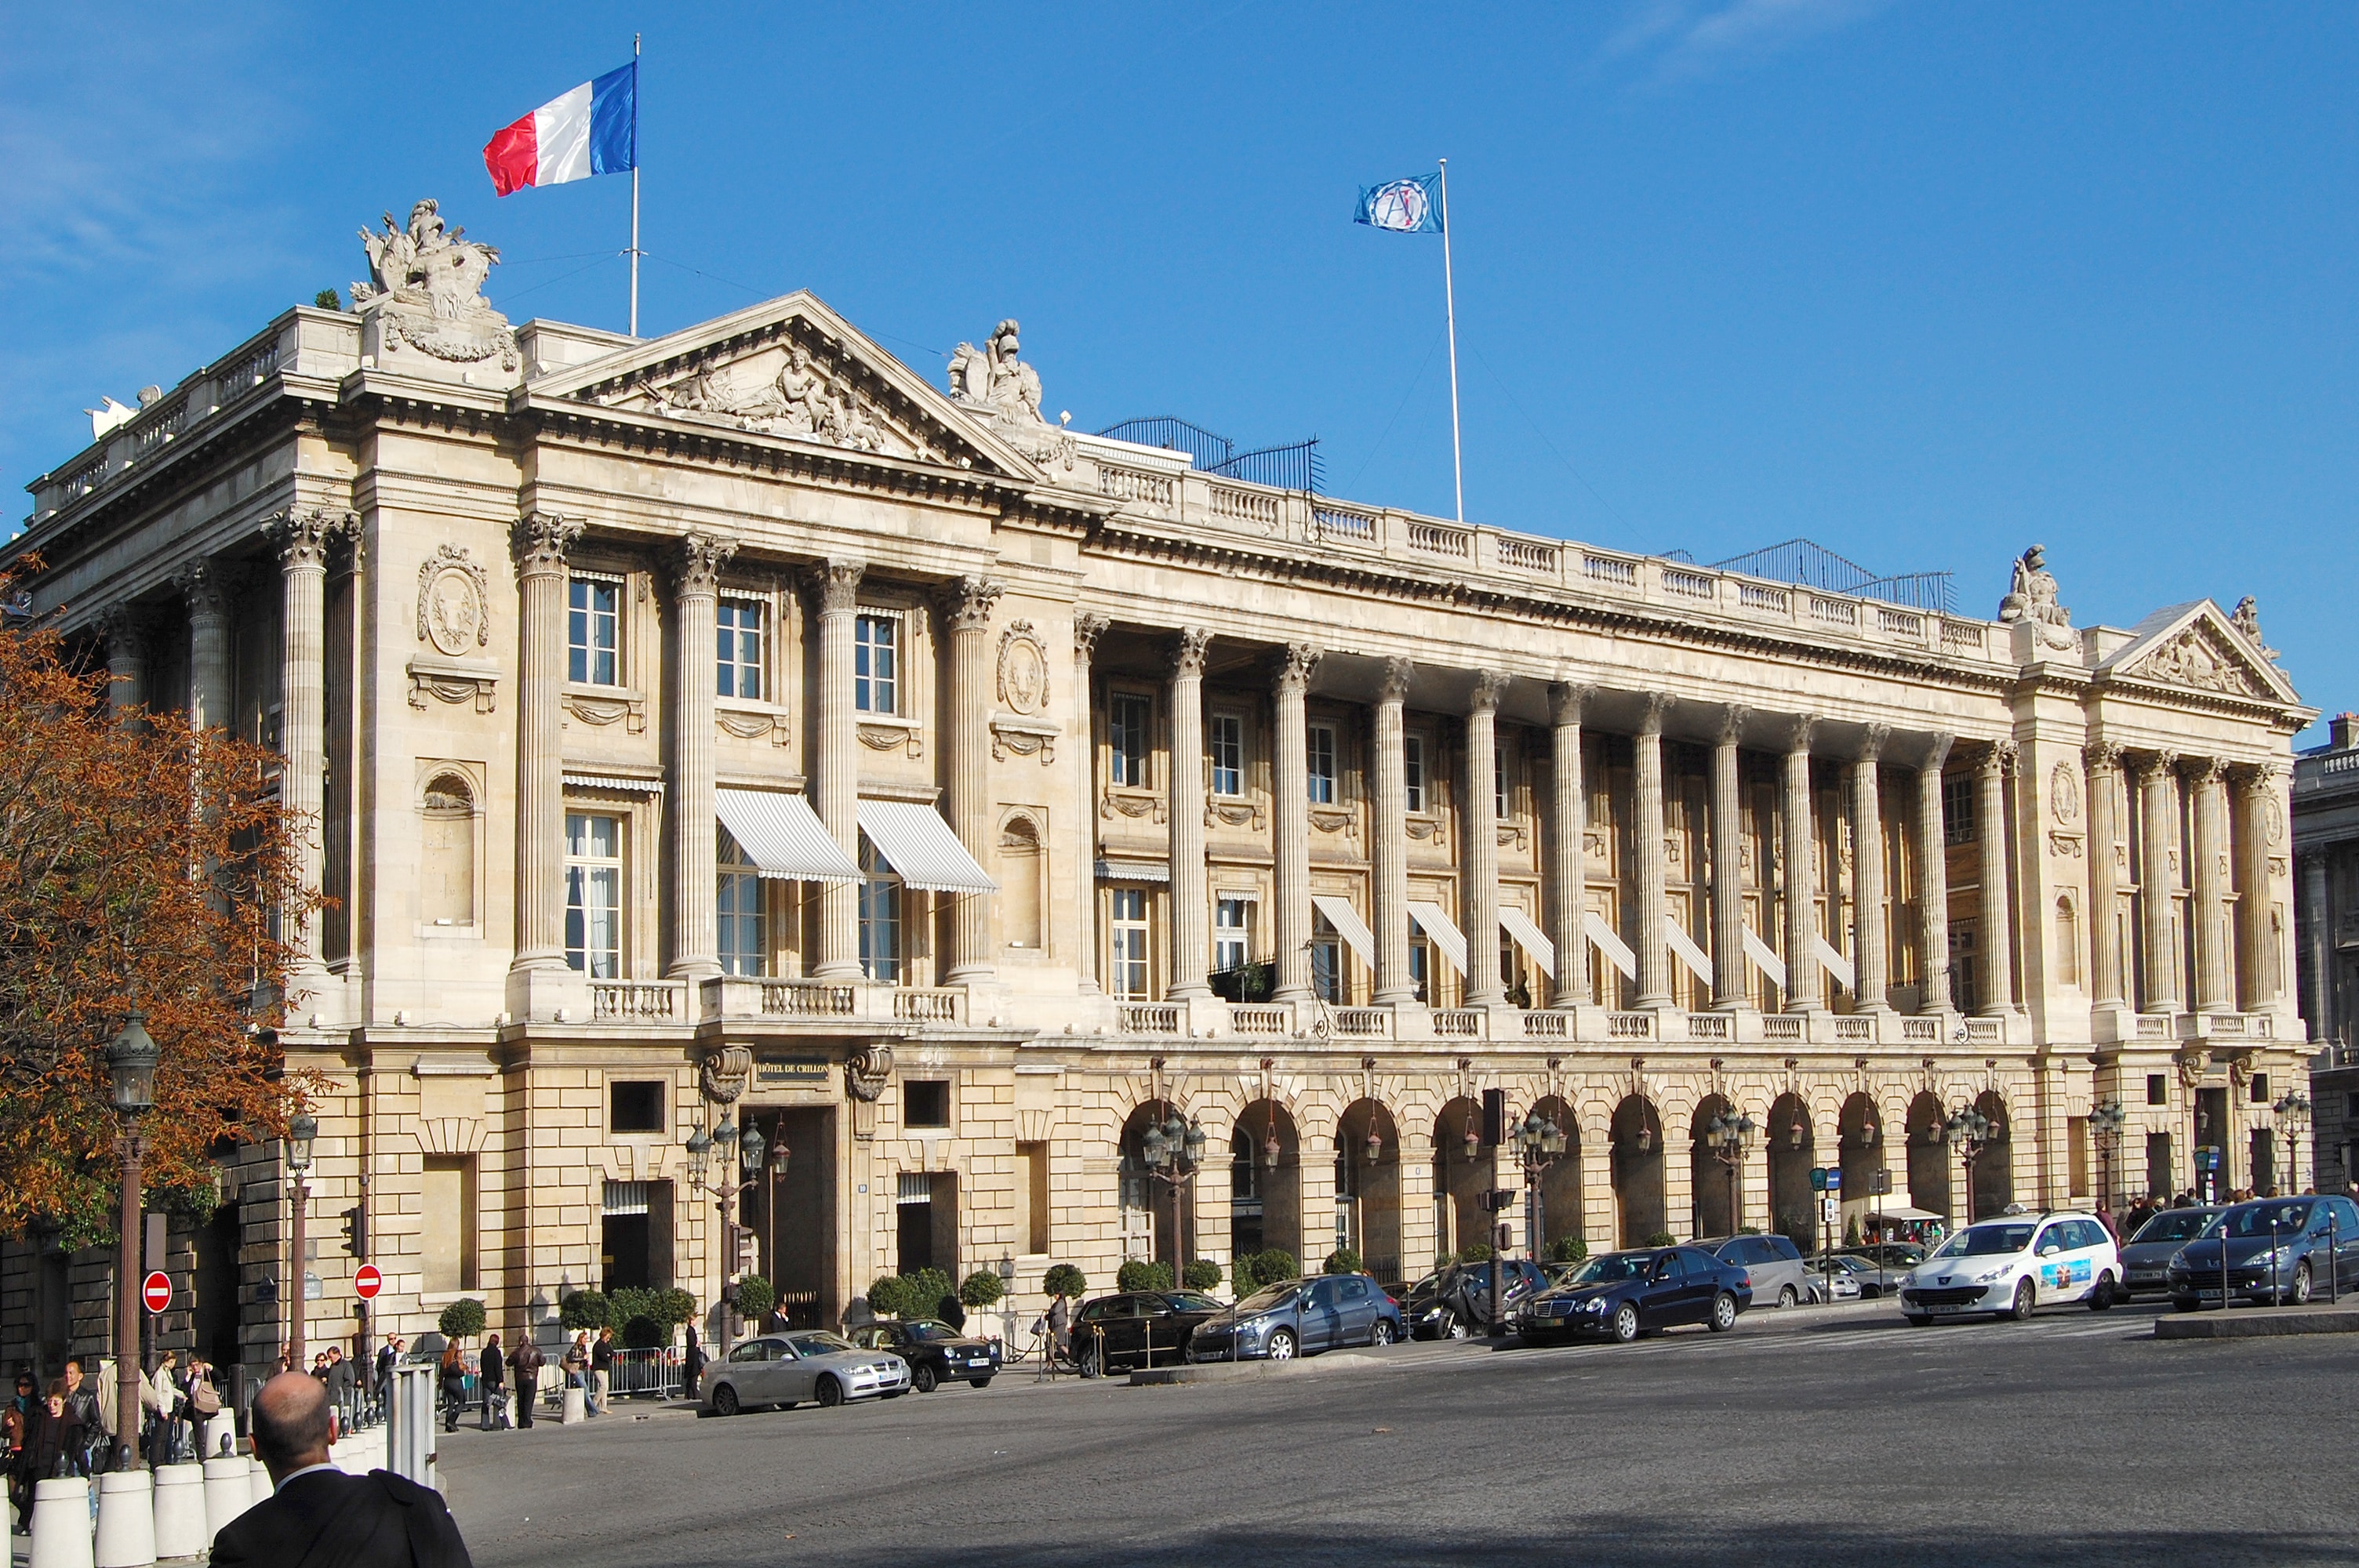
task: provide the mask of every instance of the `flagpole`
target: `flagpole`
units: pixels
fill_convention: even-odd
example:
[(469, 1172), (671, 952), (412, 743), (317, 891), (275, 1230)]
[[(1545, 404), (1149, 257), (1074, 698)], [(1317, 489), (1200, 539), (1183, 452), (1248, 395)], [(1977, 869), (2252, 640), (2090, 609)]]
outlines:
[(629, 335), (635, 339), (638, 336), (640, 178), (638, 151), (636, 146), (636, 117), (638, 89), (637, 65), (640, 56), (640, 36), (635, 32), (632, 106), (632, 190), (630, 251)]
[(1439, 160), (1442, 232), (1445, 243), (1445, 296), (1449, 341), (1452, 423), (1453, 460), (1457, 521), (1462, 527), (1464, 523), (1462, 459), (1461, 440), (1458, 371), (1455, 349), (1454, 302), (1447, 182), (1447, 158)]

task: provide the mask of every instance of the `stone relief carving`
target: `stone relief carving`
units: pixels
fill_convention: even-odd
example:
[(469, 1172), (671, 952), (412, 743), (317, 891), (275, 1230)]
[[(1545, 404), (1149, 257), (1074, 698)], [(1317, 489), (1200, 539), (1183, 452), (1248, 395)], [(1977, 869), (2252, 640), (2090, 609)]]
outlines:
[(1027, 717), (1041, 712), (1049, 700), (1049, 676), (1046, 650), (1030, 622), (1019, 619), (1004, 630), (998, 647), (996, 686), (998, 701), (1012, 712)]
[(2069, 610), (2060, 602), (2057, 579), (2046, 569), (2044, 546), (2035, 543), (2015, 562), (2010, 590), (2002, 600), (1996, 619), (2005, 623), (2026, 622), (2031, 626), (2039, 643), (2052, 648), (2068, 649), (2078, 646), (2078, 633), (2071, 629)]
[(1037, 721), (1027, 723), (1019, 719), (994, 719), (991, 723), (993, 761), (1004, 762), (1010, 756), (1029, 757), (1038, 755), (1044, 766), (1054, 762), (1056, 741), (1060, 732), (1054, 725)]
[(482, 297), (482, 287), (500, 254), (495, 247), (463, 239), (463, 229), (448, 226), (439, 214), (439, 203), (429, 197), (416, 203), (405, 226), (388, 212), (382, 215), (383, 232), (360, 232), (372, 270), (372, 281), (353, 283), (350, 295), (383, 353), (407, 347), (445, 362), (463, 366), (497, 359), (505, 371), (516, 371), (521, 360), (507, 320)]
[(2078, 772), (2069, 761), (2060, 760), (2051, 770), (2050, 780), (2051, 809), (2058, 825), (2069, 827), (2078, 822), (2082, 812)]
[(417, 638), (444, 655), (455, 657), (489, 643), (488, 580), (482, 565), (471, 559), (466, 547), (440, 545), (433, 556), (420, 565), (416, 622)]
[(2264, 697), (2269, 695), (2265, 684), (2230, 650), (2221, 645), (2204, 622), (2197, 621), (2138, 661), (2133, 672), (2141, 677), (2239, 697)]
[(1020, 360), (1019, 324), (1012, 319), (1001, 320), (980, 351), (965, 341), (958, 344), (948, 366), (951, 399), (984, 416), (995, 432), (1035, 461), (1056, 461), (1069, 470), (1074, 464), (1078, 446), (1060, 426), (1049, 424), (1041, 411), (1042, 387), (1036, 370)]
[(265, 520), (261, 531), (278, 551), (282, 560), (288, 565), (325, 567), (332, 552), (340, 545), (350, 547), (355, 565), (360, 553), (358, 515), (353, 512), (315, 508), (300, 512), (288, 511)]
[(872, 1104), (880, 1098), (889, 1080), (894, 1065), (894, 1053), (890, 1044), (879, 1042), (859, 1047), (849, 1054), (844, 1064), (846, 1091), (855, 1100)]
[(2231, 616), (2232, 624), (2265, 659), (2273, 664), (2278, 661), (2279, 651), (2267, 646), (2258, 618), (2256, 601), (2255, 596), (2247, 595), (2240, 600)]
[(566, 691), (562, 697), (562, 706), (569, 718), (597, 728), (603, 728), (624, 721), (627, 734), (643, 733), (646, 727), (646, 702), (644, 697), (634, 695), (607, 696), (580, 691)]
[(607, 391), (595, 399), (603, 406), (636, 407), (674, 417), (893, 457), (947, 460), (942, 450), (919, 434), (887, 420), (873, 397), (863, 393), (847, 367), (823, 368), (805, 344), (787, 340), (733, 358), (719, 350)]
[(917, 726), (896, 726), (864, 723), (856, 727), (860, 743), (873, 751), (885, 752), (906, 748), (908, 755), (913, 759), (922, 758), (923, 752), (920, 732)]
[(752, 1063), (751, 1052), (746, 1047), (732, 1045), (712, 1051), (702, 1059), (700, 1075), (702, 1093), (706, 1100), (723, 1107), (733, 1105), (744, 1094), (749, 1080)]
[(1110, 818), (1117, 815), (1133, 819), (1150, 819), (1158, 824), (1168, 821), (1165, 803), (1160, 795), (1150, 792), (1124, 789), (1117, 786), (1109, 788), (1101, 802), (1100, 812), (1102, 816)]

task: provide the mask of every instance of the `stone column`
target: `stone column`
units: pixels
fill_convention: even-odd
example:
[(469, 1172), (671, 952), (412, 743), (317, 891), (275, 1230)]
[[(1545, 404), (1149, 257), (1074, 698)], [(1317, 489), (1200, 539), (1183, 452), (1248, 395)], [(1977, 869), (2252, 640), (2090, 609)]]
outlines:
[(2329, 929), (2328, 860), (2323, 851), (2312, 851), (2302, 861), (2302, 892), (2306, 915), (2303, 928), (2310, 963), (2307, 1021), (2310, 1041), (2321, 1043), (2331, 1039), (2333, 1025), (2332, 938)]
[(2124, 1000), (2124, 956), (2115, 935), (2118, 872), (2117, 844), (2119, 838), (2118, 805), (2121, 746), (2098, 741), (2084, 749), (2089, 828), (2093, 1003), (2097, 1006), (2120, 1005)]
[(2244, 914), (2239, 965), (2243, 1005), (2246, 1011), (2260, 1011), (2275, 1006), (2282, 998), (2285, 981), (2281, 969), (2283, 944), (2272, 923), (2277, 913), (2271, 875), (2272, 849), (2282, 848), (2285, 817), (2277, 804), (2283, 770), (2266, 765), (2237, 773), (2236, 785), (2240, 828), (2237, 838), (2244, 858), (2242, 908)]
[(1886, 904), (1886, 879), (1880, 808), (1880, 752), (1890, 732), (1886, 726), (1871, 724), (1866, 729), (1853, 771), (1854, 946), (1854, 1008), (1861, 1011), (1888, 1011), (1889, 949)]
[(1274, 886), (1277, 908), (1272, 922), (1277, 949), (1276, 1001), (1292, 1003), (1308, 1000), (1312, 994), (1310, 942), (1311, 938), (1307, 752), (1307, 686), (1321, 654), (1311, 643), (1288, 643), (1281, 654), (1275, 684), (1273, 835), (1275, 854)]
[[(853, 642), (859, 588), (865, 569), (861, 562), (831, 560), (813, 569), (811, 579), (817, 610), (818, 665), (813, 785), (817, 813), (842, 850), (856, 861), (860, 854), (858, 820), (858, 751)], [(858, 948), (859, 883), (821, 883), (819, 898), (820, 922), (814, 978), (840, 981), (857, 979), (861, 974)]]
[(1978, 832), (1981, 925), (1980, 955), (1985, 980), (1980, 1011), (1984, 1015), (2002, 1015), (2015, 1011), (2013, 971), (2014, 947), (2006, 855), (2007, 831), (2006, 773), (2017, 751), (2012, 740), (1995, 742), (1979, 764)]
[(1204, 816), (1206, 785), (1203, 751), (1202, 678), (1212, 632), (1193, 627), (1181, 630), (1174, 645), (1170, 706), (1172, 725), (1169, 824), (1170, 894), (1171, 902), (1169, 999), (1180, 1000), (1210, 996)]
[(236, 570), (215, 562), (201, 561), (183, 568), (173, 579), (184, 597), (190, 626), (190, 682), (187, 708), (191, 727), (198, 730), (224, 727), (232, 721), (232, 660), (230, 633), (230, 602)]
[(543, 512), (524, 516), (512, 531), (519, 594), (517, 795), (514, 829), (516, 862), (516, 946), (513, 969), (564, 968), (563, 810), (561, 762), (562, 692), (566, 673), (566, 554), (582, 535), (583, 524)]
[(715, 672), (717, 574), (739, 546), (734, 538), (692, 531), (678, 543), (674, 579), (678, 644), (670, 706), (673, 734), (671, 795), (669, 805), (672, 848), (673, 946), (667, 975), (696, 980), (719, 974), (715, 917), (717, 889), (717, 820), (715, 809)]
[(2180, 1011), (2180, 972), (2172, 929), (2180, 826), (2175, 754), (2161, 752), (2135, 764), (2141, 791), (2142, 844), (2139, 905), (2145, 974), (2141, 998), (2142, 1011), (2173, 1014)]
[(1550, 1004), (1559, 1009), (1587, 1004), (1592, 997), (1589, 943), (1585, 927), (1585, 808), (1582, 726), (1590, 687), (1557, 682), (1549, 687), (1552, 731), (1552, 783), (1549, 822), (1549, 917), (1557, 967)]
[(1920, 877), (1920, 937), (1924, 982), (1919, 1011), (1948, 1012), (1953, 1005), (1950, 969), (1947, 871), (1942, 769), (1953, 740), (1948, 733), (1934, 734), (1919, 771), (1917, 841)]
[(1377, 962), (1373, 1001), (1379, 1005), (1402, 1005), (1416, 1000), (1409, 964), (1406, 819), (1405, 697), (1415, 670), (1411, 660), (1393, 656), (1383, 663), (1375, 721), (1374, 792), (1371, 851), (1374, 890), (1373, 909)]
[(119, 718), (148, 704), (147, 670), (150, 632), (145, 613), (125, 601), (110, 606), (101, 616), (99, 623), (105, 637), (110, 681), (107, 692), (110, 712)]
[(1510, 678), (1495, 671), (1476, 672), (1467, 717), (1464, 764), (1462, 868), (1468, 959), (1465, 1001), (1470, 1008), (1504, 1005), (1506, 999), (1499, 961), (1495, 729), (1496, 708)]
[[(950, 698), (946, 708), (950, 723), (946, 741), (949, 759), (951, 824), (962, 842), (979, 863), (988, 863), (995, 848), (994, 808), (990, 781), (990, 717), (994, 694), (988, 631), (994, 608), (1006, 589), (1003, 583), (971, 574), (948, 586), (942, 601), (950, 647)], [(960, 986), (989, 981), (995, 974), (990, 894), (956, 894), (951, 906), (949, 962), (944, 983)]]
[(1670, 1006), (1673, 1001), (1669, 973), (1670, 955), (1663, 932), (1668, 911), (1661, 734), (1662, 718), (1670, 699), (1665, 694), (1646, 694), (1640, 721), (1634, 739), (1633, 813), (1632, 833), (1636, 887), (1636, 949), (1638, 970), (1635, 1005), (1641, 1009)]
[(1810, 749), (1817, 720), (1814, 715), (1795, 719), (1788, 734), (1784, 786), (1784, 909), (1786, 986), (1783, 1009), (1788, 1011), (1816, 1011), (1824, 1008), (1822, 969), (1813, 946), (1816, 850)]
[(2209, 1014), (2235, 1011), (2235, 979), (2226, 931), (2227, 834), (2223, 771), (2218, 760), (2205, 757), (2192, 763), (2188, 783), (2193, 793), (2193, 891), (2189, 919), (2195, 954), (2197, 1010)]
[(1080, 992), (1089, 995), (1101, 994), (1095, 932), (1096, 899), (1096, 793), (1094, 729), (1091, 665), (1095, 643), (1110, 622), (1103, 615), (1084, 611), (1074, 617), (1074, 710), (1071, 747), (1079, 778), (1075, 794), (1078, 848), (1075, 925)]
[(309, 900), (320, 891), (323, 873), (323, 814), (325, 803), (325, 586), (328, 555), (336, 546), (354, 541), (357, 520), (349, 513), (313, 510), (279, 515), (265, 526), (280, 556), (283, 587), (281, 702), (282, 803), (295, 820), (298, 882), (306, 903), (288, 912), (281, 931), (295, 952), (288, 989), (289, 1000), (320, 994), (329, 979), (321, 956), (321, 911)]
[(1747, 711), (1742, 705), (1725, 705), (1715, 740), (1709, 786), (1712, 944), (1713, 970), (1712, 1008), (1724, 1011), (1746, 1006), (1747, 961), (1743, 944), (1741, 806), (1739, 740)]

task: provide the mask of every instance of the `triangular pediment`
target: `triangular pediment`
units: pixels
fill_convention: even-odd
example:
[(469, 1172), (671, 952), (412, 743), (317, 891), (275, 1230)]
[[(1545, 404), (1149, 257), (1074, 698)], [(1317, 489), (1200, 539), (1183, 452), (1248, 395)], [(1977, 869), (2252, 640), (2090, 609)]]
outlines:
[(2234, 697), (2289, 703), (2299, 700), (2287, 678), (2258, 645), (2211, 600), (2203, 600), (2158, 611), (2132, 628), (2131, 640), (2102, 664), (2101, 672), (2119, 677), (2203, 690)]
[(804, 442), (846, 452), (977, 470), (1036, 482), (1042, 475), (1027, 457), (806, 291), (799, 292), (533, 380), (533, 397), (583, 403), (624, 414)]

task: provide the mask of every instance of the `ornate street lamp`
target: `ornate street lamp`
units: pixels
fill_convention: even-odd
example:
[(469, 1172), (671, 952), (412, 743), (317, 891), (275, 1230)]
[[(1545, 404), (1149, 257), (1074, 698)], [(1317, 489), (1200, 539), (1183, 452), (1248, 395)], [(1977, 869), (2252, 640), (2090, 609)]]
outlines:
[(1975, 1162), (1985, 1144), (1997, 1135), (1997, 1124), (1971, 1105), (1965, 1105), (1951, 1114), (1942, 1129), (1946, 1141), (1959, 1149), (1965, 1182), (1965, 1209), (1967, 1223), (1972, 1225), (1976, 1219), (1973, 1175)]
[(1730, 1225), (1732, 1231), (1741, 1228), (1742, 1219), (1739, 1189), (1740, 1173), (1756, 1141), (1758, 1127), (1749, 1116), (1732, 1108), (1721, 1111), (1706, 1127), (1706, 1141), (1713, 1158), (1722, 1162), (1728, 1175)]
[[(730, 1275), (737, 1271), (741, 1232), (736, 1221), (738, 1197), (763, 1179), (767, 1140), (750, 1124), (741, 1131), (734, 1120), (725, 1120), (710, 1134), (695, 1130), (684, 1142), (691, 1185), (715, 1197), (723, 1223), (723, 1285), (726, 1292)], [(725, 1356), (730, 1346), (730, 1313), (721, 1314), (717, 1356)], [(783, 1172), (784, 1159), (774, 1158), (768, 1168), (773, 1177)], [(777, 1153), (783, 1156), (786, 1147), (781, 1137)]]
[(1568, 1144), (1564, 1130), (1554, 1119), (1543, 1118), (1534, 1108), (1517, 1131), (1527, 1188), (1527, 1249), (1536, 1263), (1543, 1226), (1538, 1190), (1540, 1175), (1562, 1155)]
[[(2307, 1130), (2310, 1122), (2313, 1108), (2310, 1098), (2297, 1087), (2281, 1096), (2272, 1106), (2286, 1142), (2286, 1172), (2279, 1184), (2281, 1190), (2291, 1191), (2299, 1175), (2298, 1154), (2299, 1134)], [(2305, 1188), (2313, 1184), (2303, 1183)]]
[(2113, 1184), (2113, 1157), (2123, 1135), (2127, 1119), (2125, 1109), (2118, 1099), (2109, 1099), (2093, 1107), (2088, 1123), (2100, 1154), (2104, 1201), (2110, 1209), (2115, 1195)]
[(135, 1006), (103, 1054), (111, 1076), (111, 1101), (117, 1119), (120, 1163), (119, 1221), (120, 1230), (116, 1285), (117, 1433), (124, 1434), (116, 1462), (119, 1468), (136, 1465), (141, 1412), (137, 1313), (140, 1305), (138, 1246), (141, 1232), (143, 1141), (139, 1122), (154, 1106), (154, 1080), (160, 1052), (144, 1027), (142, 1012)]
[(290, 1232), (293, 1276), (290, 1312), (289, 1346), (290, 1370), (305, 1370), (308, 1307), (307, 1235), (309, 1193), (308, 1175), (311, 1165), (318, 1122), (306, 1109), (299, 1112), (288, 1120), (286, 1163), (293, 1185)]
[(1161, 1124), (1150, 1120), (1141, 1137), (1142, 1156), (1148, 1176), (1170, 1188), (1172, 1205), (1172, 1275), (1175, 1287), (1182, 1281), (1186, 1237), (1182, 1227), (1181, 1193), (1201, 1163), (1207, 1138), (1196, 1117), (1182, 1119), (1176, 1108), (1167, 1106), (1168, 1117)]

